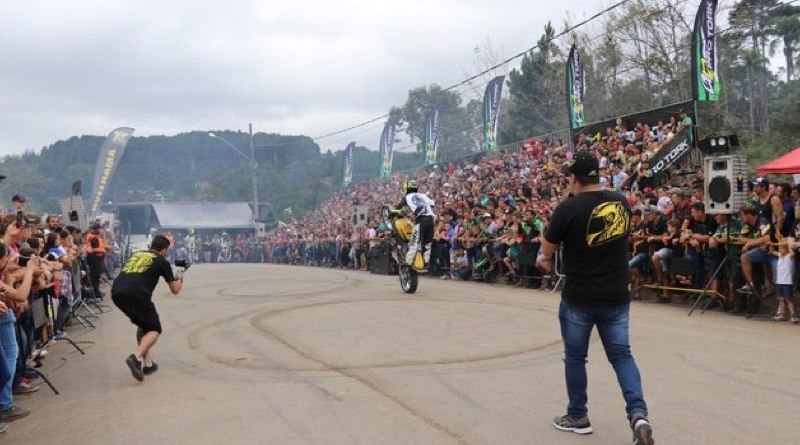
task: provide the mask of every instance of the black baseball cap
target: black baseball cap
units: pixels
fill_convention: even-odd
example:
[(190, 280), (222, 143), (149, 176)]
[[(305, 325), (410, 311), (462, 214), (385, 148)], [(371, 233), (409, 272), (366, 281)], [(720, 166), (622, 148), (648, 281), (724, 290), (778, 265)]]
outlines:
[(766, 178), (762, 177), (757, 177), (751, 182), (755, 185), (760, 185), (766, 187), (770, 186), (769, 185), (769, 181)]
[(12, 198), (12, 202), (22, 202), (22, 203), (26, 202), (25, 197), (19, 194), (15, 194)]
[(593, 156), (584, 152), (577, 152), (570, 162), (568, 169), (569, 173), (579, 176), (590, 177), (599, 177), (599, 161)]

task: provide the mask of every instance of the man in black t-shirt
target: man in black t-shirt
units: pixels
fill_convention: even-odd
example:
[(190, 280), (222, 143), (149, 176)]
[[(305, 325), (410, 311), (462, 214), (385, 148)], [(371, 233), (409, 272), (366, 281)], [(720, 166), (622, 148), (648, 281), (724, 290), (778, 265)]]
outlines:
[(714, 219), (705, 213), (705, 207), (703, 202), (695, 202), (691, 204), (691, 221), (688, 232), (681, 234), (681, 241), (686, 243), (686, 256), (690, 259), (692, 266), (692, 288), (701, 288), (704, 284), (704, 270), (705, 272), (703, 245), (708, 243), (708, 239), (716, 232), (717, 225)]
[(157, 366), (151, 359), (149, 351), (158, 339), (162, 331), (159, 317), (152, 300), (152, 294), (160, 278), (164, 278), (173, 294), (177, 294), (182, 290), (183, 276), (182, 268), (174, 276), (170, 263), (164, 258), (170, 246), (169, 240), (164, 235), (155, 235), (149, 251), (135, 252), (126, 263), (114, 282), (111, 290), (113, 303), (137, 326), (137, 349), (125, 360), (136, 380), (142, 381), (145, 376), (158, 370)]
[(544, 270), (551, 271), (554, 253), (559, 247), (563, 248), (564, 272), (566, 279), (559, 311), (560, 326), (565, 349), (565, 374), (569, 401), (566, 415), (555, 418), (553, 424), (559, 430), (587, 434), (593, 431), (588, 418), (586, 360), (592, 329), (596, 325), (608, 358), (614, 368), (624, 396), (635, 445), (649, 445), (653, 443), (651, 427), (647, 418), (647, 408), (643, 395), (640, 375), (629, 346), (629, 297), (628, 238), (631, 226), (631, 213), (624, 196), (616, 192), (601, 189), (599, 182), (599, 163), (593, 156), (581, 152), (574, 157), (569, 167), (571, 190), (574, 195), (555, 209), (544, 237), (537, 265)]

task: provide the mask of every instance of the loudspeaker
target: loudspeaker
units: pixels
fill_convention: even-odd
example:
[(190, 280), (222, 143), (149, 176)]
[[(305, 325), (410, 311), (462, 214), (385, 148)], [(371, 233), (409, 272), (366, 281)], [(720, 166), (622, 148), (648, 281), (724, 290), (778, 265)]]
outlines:
[(395, 269), (394, 262), (391, 256), (391, 250), (390, 246), (380, 245), (371, 249), (369, 253), (368, 263), (369, 263), (370, 272), (374, 274), (387, 275), (396, 275), (397, 273)]
[(729, 154), (731, 148), (739, 146), (738, 136), (734, 134), (733, 135), (708, 137), (699, 141), (699, 147), (704, 154), (712, 156), (725, 155)]
[(745, 182), (747, 171), (747, 162), (745, 157), (741, 155), (726, 155), (722, 156), (707, 156), (704, 160), (704, 202), (706, 214), (736, 214), (746, 202), (747, 188)]
[(365, 227), (368, 213), (368, 206), (361, 206), (357, 205), (353, 207), (353, 224), (357, 227)]

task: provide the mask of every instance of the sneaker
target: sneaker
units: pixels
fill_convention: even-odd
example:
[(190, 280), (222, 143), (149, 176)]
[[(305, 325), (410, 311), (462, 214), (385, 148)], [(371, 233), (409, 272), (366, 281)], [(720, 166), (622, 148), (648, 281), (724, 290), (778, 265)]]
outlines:
[(141, 382), (144, 378), (143, 368), (143, 364), (142, 360), (138, 359), (133, 353), (126, 359), (126, 363), (130, 369), (132, 374), (135, 379)]
[(579, 434), (589, 434), (593, 432), (591, 425), (587, 416), (576, 419), (568, 414), (566, 415), (554, 418), (553, 424), (556, 429), (563, 431), (573, 432)]
[(151, 366), (144, 366), (143, 369), (143, 374), (145, 375), (149, 375), (154, 373), (158, 370), (158, 366), (154, 361)]
[(784, 321), (784, 317), (783, 314), (777, 314), (771, 318), (774, 321)]
[(31, 355), (32, 357), (41, 358), (45, 358), (48, 354), (47, 350), (41, 349), (33, 349)]
[(796, 317), (798, 316), (794, 316), (790, 318), (791, 323), (799, 324), (800, 322), (800, 318)]
[(53, 336), (53, 340), (62, 340), (68, 337), (67, 333), (62, 331), (57, 331)]
[(737, 289), (737, 292), (742, 293), (753, 293), (753, 288), (751, 285), (747, 284), (744, 285)]
[(0, 422), (0, 434), (4, 433), (7, 430), (8, 426), (6, 423)]
[(0, 411), (0, 422), (8, 422), (17, 420), (25, 417), (29, 415), (30, 411), (26, 409), (17, 406), (13, 406), (5, 411)]
[(655, 442), (652, 436), (652, 429), (647, 419), (641, 417), (634, 420), (632, 428), (633, 430), (633, 445), (653, 445)]
[(33, 385), (30, 383), (23, 380), (20, 384), (15, 387), (12, 391), (14, 395), (30, 394), (36, 392), (40, 389), (40, 385)]

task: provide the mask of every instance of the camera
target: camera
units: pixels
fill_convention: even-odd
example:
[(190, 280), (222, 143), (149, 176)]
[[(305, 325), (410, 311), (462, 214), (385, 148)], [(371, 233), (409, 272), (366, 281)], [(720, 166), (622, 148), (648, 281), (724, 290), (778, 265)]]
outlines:
[(186, 269), (188, 270), (191, 265), (186, 259), (177, 259), (174, 261), (175, 267)]

